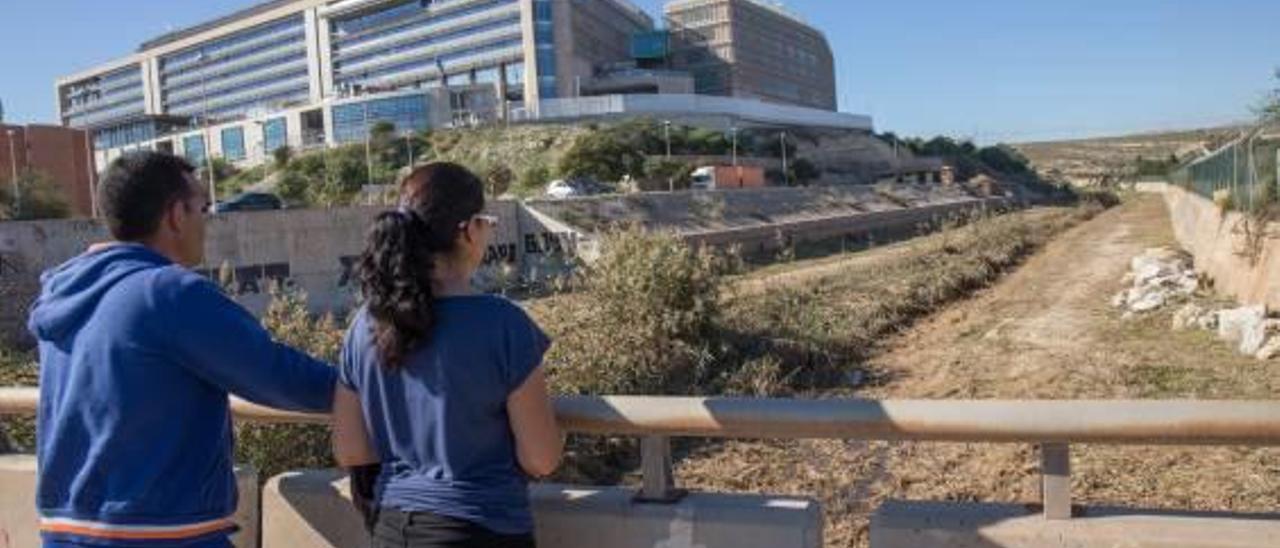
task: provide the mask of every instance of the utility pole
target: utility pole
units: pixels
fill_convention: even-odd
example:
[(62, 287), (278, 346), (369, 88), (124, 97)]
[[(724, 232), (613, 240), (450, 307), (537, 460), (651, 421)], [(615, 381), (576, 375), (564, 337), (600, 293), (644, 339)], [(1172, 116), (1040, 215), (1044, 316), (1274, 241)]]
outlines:
[(17, 132), (10, 128), (7, 132), (9, 144), (9, 157), (11, 165), (11, 172), (14, 197), (14, 204), (12, 217), (19, 220), (21, 212), (21, 187), (19, 183), (19, 177), (15, 143), (17, 136)]
[(368, 101), (363, 102), (363, 118), (365, 133), (365, 151), (367, 171), (367, 184), (373, 186), (373, 170), (371, 152), (371, 127), (369, 123), (369, 114)]
[(216, 177), (212, 160), (212, 139), (209, 129), (209, 107), (207, 86), (208, 76), (208, 69), (212, 61), (201, 51), (196, 58), (201, 70), (201, 84), (203, 111), (201, 118), (201, 134), (203, 143), (203, 153), (208, 174), (208, 180), (210, 207), (210, 211), (216, 211), (217, 199), (216, 185), (215, 181)]
[(732, 164), (735, 168), (738, 164), (738, 133), (739, 129), (735, 126), (732, 126), (730, 130), (732, 135)]
[(663, 120), (664, 131), (664, 135), (666, 146), (666, 158), (669, 159), (672, 157), (671, 146), (670, 129), (672, 124), (670, 120)]
[(790, 180), (788, 166), (786, 132), (782, 131), (780, 134), (781, 149), (782, 155), (782, 168), (784, 179), (784, 186), (790, 186)]

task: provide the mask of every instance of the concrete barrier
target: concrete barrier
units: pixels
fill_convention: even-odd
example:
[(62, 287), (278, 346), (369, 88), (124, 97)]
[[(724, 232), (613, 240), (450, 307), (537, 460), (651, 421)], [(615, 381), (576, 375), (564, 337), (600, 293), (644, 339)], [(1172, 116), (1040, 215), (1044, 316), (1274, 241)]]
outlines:
[[(574, 487), (543, 484), (533, 486), (530, 493), (535, 516), (538, 544), (542, 548), (639, 548), (672, 547), (730, 548), (821, 547), (823, 522), (819, 504), (811, 499), (754, 495), (694, 493), (674, 505), (633, 503), (634, 490), (619, 488)], [(272, 478), (263, 489), (263, 548), (326, 547), (358, 548), (370, 545), (361, 520), (350, 504), (347, 481), (339, 471), (296, 471)]]
[(1265, 227), (1251, 227), (1260, 232), (1252, 240), (1245, 230), (1245, 216), (1238, 212), (1223, 212), (1210, 200), (1180, 187), (1169, 185), (1164, 194), (1175, 235), (1179, 243), (1194, 256), (1196, 270), (1212, 279), (1217, 291), (1247, 305), (1265, 305), (1272, 310), (1280, 310), (1280, 229), (1274, 222)]
[[(231, 291), (238, 302), (254, 313), (260, 313), (268, 303), (270, 283), (279, 281), (306, 292), (310, 306), (317, 312), (346, 311), (355, 300), (354, 265), (364, 246), (364, 232), (382, 208), (354, 207), (350, 208), (247, 212), (211, 216), (205, 245), (206, 262), (196, 269), (218, 280), (225, 267), (232, 278)], [(89, 244), (109, 239), (105, 228), (93, 220), (55, 220), (22, 222), (0, 222), (0, 344), (30, 342), (24, 328), (28, 307), (39, 291), (39, 274), (83, 252)], [(494, 201), (487, 210), (501, 219), (477, 280), (480, 286), (495, 287), (518, 279), (544, 276), (563, 271), (583, 238), (569, 227), (526, 211), (515, 201)]]
[[(0, 492), (0, 548), (22, 548), (40, 546), (37, 511), (35, 507), (36, 493), (36, 458), (30, 455), (0, 455), (0, 486), (5, 486)], [(236, 474), (240, 497), (238, 506), (233, 518), (241, 530), (232, 537), (232, 544), (237, 548), (258, 548), (260, 531), (260, 497), (257, 471), (248, 467), (237, 467)], [(7, 536), (8, 544), (3, 543)]]
[(1022, 505), (886, 501), (871, 519), (870, 544), (871, 548), (1055, 548), (1113, 547), (1122, 548), (1259, 548), (1280, 546), (1280, 515), (1250, 515), (1219, 513), (1184, 513), (1114, 508), (1077, 508), (1075, 518), (1062, 520), (1046, 520), (1040, 512)]

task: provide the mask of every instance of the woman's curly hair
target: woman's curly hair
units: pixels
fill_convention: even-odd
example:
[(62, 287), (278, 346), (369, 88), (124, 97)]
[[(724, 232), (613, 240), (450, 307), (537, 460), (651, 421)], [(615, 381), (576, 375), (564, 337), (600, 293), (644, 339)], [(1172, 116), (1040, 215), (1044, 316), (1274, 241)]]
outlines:
[(434, 300), (431, 283), (436, 255), (453, 251), (462, 226), (485, 208), (483, 185), (475, 175), (460, 165), (449, 163), (430, 163), (415, 169), (402, 180), (400, 208), (379, 214), (366, 236), (366, 247), (359, 260), (358, 273), (360, 288), (366, 309), (373, 322), (374, 341), (383, 365), (390, 368), (399, 367), (413, 350), (427, 342), (435, 321)]

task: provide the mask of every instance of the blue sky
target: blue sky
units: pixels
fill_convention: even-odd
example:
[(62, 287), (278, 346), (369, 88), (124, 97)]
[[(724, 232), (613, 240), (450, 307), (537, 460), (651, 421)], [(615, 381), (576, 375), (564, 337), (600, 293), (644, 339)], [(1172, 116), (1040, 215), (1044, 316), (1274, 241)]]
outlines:
[[(930, 0), (903, 2), (850, 0), (790, 0), (785, 4), (824, 31), (835, 49), (841, 110), (874, 115), (878, 129), (909, 135), (943, 134), (989, 141), (1017, 141), (1204, 126), (1245, 120), (1272, 82), (1272, 74), (1280, 62), (1280, 2), (1269, 0)], [(246, 0), (2, 0), (0, 44), (0, 96), (11, 122), (54, 122), (53, 79), (131, 52), (144, 39), (255, 3)], [(639, 5), (657, 14), (662, 0), (637, 0)]]

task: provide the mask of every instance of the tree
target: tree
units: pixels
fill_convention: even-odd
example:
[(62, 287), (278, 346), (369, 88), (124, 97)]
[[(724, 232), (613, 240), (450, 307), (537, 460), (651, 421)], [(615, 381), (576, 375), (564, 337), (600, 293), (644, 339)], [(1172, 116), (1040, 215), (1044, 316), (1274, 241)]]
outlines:
[(677, 189), (686, 189), (690, 187), (694, 167), (686, 162), (675, 160), (670, 160), (663, 157), (651, 157), (646, 162), (645, 169), (646, 177), (642, 178), (641, 190), (650, 191), (665, 191), (673, 187)]
[(277, 147), (272, 153), (276, 169), (283, 169), (287, 167), (293, 155), (293, 150), (288, 145)]
[(588, 134), (578, 137), (570, 148), (561, 158), (559, 164), (559, 172), (566, 177), (591, 177), (606, 181), (618, 181), (628, 174), (634, 177), (643, 175), (646, 156), (643, 149), (637, 147), (623, 135), (610, 130), (596, 135)]
[(1259, 109), (1259, 114), (1260, 122), (1265, 123), (1272, 123), (1280, 120), (1280, 69), (1277, 69), (1274, 75), (1277, 81), (1276, 87), (1269, 91), (1263, 103)]
[(799, 158), (790, 164), (791, 180), (792, 184), (806, 186), (811, 182), (821, 177), (821, 171), (810, 161), (804, 158)]
[(11, 181), (0, 186), (0, 209), (3, 213), (3, 218), (11, 220), (31, 220), (65, 218), (70, 215), (70, 209), (61, 188), (44, 172), (28, 169), (18, 175), (18, 190), (21, 196), (14, 196)]

